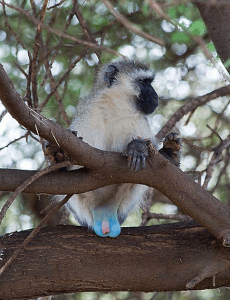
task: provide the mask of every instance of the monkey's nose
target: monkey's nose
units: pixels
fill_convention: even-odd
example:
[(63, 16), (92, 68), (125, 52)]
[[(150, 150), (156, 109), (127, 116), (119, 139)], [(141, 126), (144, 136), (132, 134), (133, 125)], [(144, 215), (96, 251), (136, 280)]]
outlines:
[(110, 233), (109, 221), (107, 220), (103, 220), (102, 223), (102, 231), (105, 236), (107, 234)]

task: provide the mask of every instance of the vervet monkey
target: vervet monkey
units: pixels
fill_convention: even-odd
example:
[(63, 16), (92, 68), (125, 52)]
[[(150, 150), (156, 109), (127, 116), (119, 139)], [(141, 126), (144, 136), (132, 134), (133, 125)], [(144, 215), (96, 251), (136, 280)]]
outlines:
[[(145, 139), (148, 138), (157, 146), (147, 116), (151, 116), (158, 105), (158, 96), (151, 84), (154, 78), (154, 74), (149, 68), (147, 64), (134, 60), (128, 60), (122, 59), (104, 65), (97, 74), (94, 86), (90, 94), (85, 98), (81, 100), (77, 106), (75, 115), (69, 129), (77, 133), (77, 136), (83, 137), (83, 141), (94, 147), (102, 150), (111, 151), (123, 152), (127, 153), (129, 165), (133, 171), (138, 171), (145, 166), (145, 160), (148, 155), (148, 147)], [(74, 216), (80, 225), (93, 229), (98, 236), (105, 237), (117, 237), (121, 230), (120, 226), (132, 210), (143, 202), (145, 193), (149, 187), (143, 185), (129, 184), (117, 184), (108, 186), (89, 192), (72, 196), (66, 205), (68, 209)], [(180, 140), (176, 134), (172, 133), (166, 137), (163, 148), (159, 151), (175, 164), (179, 166), (179, 160)]]

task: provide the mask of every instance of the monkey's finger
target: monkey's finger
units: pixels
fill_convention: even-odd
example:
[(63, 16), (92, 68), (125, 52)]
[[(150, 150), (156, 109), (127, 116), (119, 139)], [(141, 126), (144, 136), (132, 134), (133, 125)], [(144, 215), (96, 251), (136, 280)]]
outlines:
[(135, 167), (134, 171), (136, 172), (140, 170), (140, 165), (142, 165), (142, 157), (139, 155), (138, 154), (136, 161)]
[(176, 141), (177, 144), (180, 145), (182, 144), (182, 142), (181, 138), (178, 138)]
[(136, 166), (138, 158), (138, 155), (136, 151), (133, 152), (133, 153), (131, 165), (131, 171), (135, 171)]
[(143, 153), (139, 154), (139, 155), (136, 162), (135, 172), (141, 170), (139, 169), (144, 169), (145, 167), (146, 155)]
[(130, 169), (132, 162), (132, 160), (133, 152), (129, 151), (126, 155), (127, 155), (128, 161), (128, 166)]
[(144, 169), (146, 165), (146, 156), (144, 153), (142, 156), (142, 169)]

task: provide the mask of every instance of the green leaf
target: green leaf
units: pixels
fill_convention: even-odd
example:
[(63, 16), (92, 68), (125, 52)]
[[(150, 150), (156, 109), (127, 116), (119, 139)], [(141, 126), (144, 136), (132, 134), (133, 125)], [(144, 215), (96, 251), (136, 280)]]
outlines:
[(189, 36), (185, 34), (185, 33), (181, 31), (182, 32), (173, 32), (171, 36), (171, 39), (174, 44), (175, 42), (181, 44), (179, 43), (183, 43), (185, 44), (189, 42), (190, 40)]
[(207, 47), (210, 52), (215, 52), (213, 51), (217, 52), (216, 51), (214, 44), (211, 42), (207, 44)]
[(177, 9), (180, 14), (183, 14), (185, 9), (185, 5), (181, 4), (177, 6)]
[(230, 58), (228, 59), (226, 59), (228, 60), (224, 62), (224, 65), (227, 70), (230, 66)]
[(169, 16), (173, 19), (176, 18), (177, 18), (178, 14), (177, 9), (174, 7), (170, 7), (168, 11)]
[(196, 36), (203, 36), (206, 32), (207, 31), (204, 23), (201, 19), (197, 19), (199, 20), (196, 20), (190, 25), (189, 30), (190, 33)]
[(146, 3), (144, 3), (141, 8), (142, 12), (144, 16), (148, 16), (149, 15), (149, 11), (150, 9), (148, 4)]

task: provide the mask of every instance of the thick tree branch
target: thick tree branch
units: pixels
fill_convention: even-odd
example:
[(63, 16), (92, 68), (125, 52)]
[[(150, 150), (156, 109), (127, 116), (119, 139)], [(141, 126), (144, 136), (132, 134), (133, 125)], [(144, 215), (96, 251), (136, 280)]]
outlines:
[[(157, 189), (166, 196), (186, 214), (193, 218), (201, 225), (207, 229), (227, 246), (230, 246), (230, 208), (222, 203), (208, 192), (203, 189), (176, 167), (168, 162), (163, 156), (153, 151), (152, 156), (148, 159), (148, 163), (145, 169), (140, 172), (133, 172), (127, 168), (127, 164), (126, 157), (120, 153), (101, 151), (86, 144), (69, 131), (45, 118), (27, 107), (18, 93), (2, 67), (0, 65), (0, 97), (3, 103), (14, 118), (23, 126), (60, 147), (65, 151), (79, 164), (91, 169), (91, 172), (86, 170), (80, 171), (82, 177), (74, 176), (74, 180), (79, 183), (75, 190), (70, 192), (71, 186), (69, 180), (66, 186), (64, 193), (81, 193), (107, 185), (115, 183), (127, 182), (144, 184)], [(59, 190), (60, 183), (56, 187), (56, 194), (59, 194)], [(45, 192), (41, 187), (40, 192)], [(7, 179), (12, 181), (12, 177)], [(50, 180), (48, 185), (51, 186)]]
[[(229, 39), (230, 31), (229, 21), (230, 11), (230, 6), (228, 1), (227, 1), (221, 5), (217, 5), (219, 1), (211, 3), (208, 1), (203, 1), (201, 2), (195, 1), (200, 12), (201, 16), (204, 21), (209, 33), (211, 38), (220, 57), (223, 63), (227, 62), (230, 57), (229, 52), (230, 54), (230, 43)], [(229, 61), (227, 65), (227, 70), (230, 72)]]
[[(44, 227), (40, 232), (30, 243), (21, 255), (5, 271), (0, 281), (0, 298), (5, 300), (10, 299), (29, 299), (43, 296), (84, 291), (124, 291), (128, 290), (150, 292), (155, 291), (186, 290), (186, 284), (196, 278), (202, 271), (204, 266), (209, 266), (209, 270), (213, 269), (213, 273), (207, 270), (205, 280), (195, 285), (196, 289), (216, 288), (229, 285), (230, 270), (221, 271), (229, 266), (230, 250), (222, 248), (216, 239), (204, 229), (193, 224), (183, 222), (174, 224), (135, 228), (123, 228), (120, 236), (115, 239), (108, 238), (104, 239), (100, 238), (83, 228), (71, 226)], [(1, 237), (0, 241), (1, 267), (16, 249), (20, 246), (31, 231), (25, 231)], [(215, 277), (215, 288), (213, 285), (213, 277), (215, 273), (219, 273)]]

